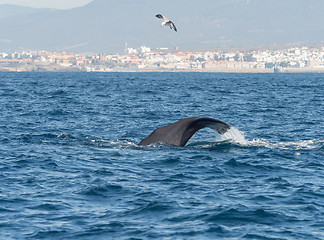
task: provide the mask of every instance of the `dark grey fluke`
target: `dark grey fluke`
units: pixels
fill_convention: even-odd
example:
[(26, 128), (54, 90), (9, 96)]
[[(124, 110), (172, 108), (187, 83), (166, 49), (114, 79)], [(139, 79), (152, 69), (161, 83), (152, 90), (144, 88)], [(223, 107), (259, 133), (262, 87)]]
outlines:
[(185, 118), (169, 125), (159, 128), (153, 131), (151, 135), (141, 141), (138, 145), (147, 145), (159, 142), (174, 145), (184, 147), (188, 141), (197, 131), (206, 127), (210, 128), (216, 131), (220, 134), (223, 134), (228, 131), (231, 127), (230, 125), (222, 121), (215, 119), (211, 118), (189, 117), (190, 118)]

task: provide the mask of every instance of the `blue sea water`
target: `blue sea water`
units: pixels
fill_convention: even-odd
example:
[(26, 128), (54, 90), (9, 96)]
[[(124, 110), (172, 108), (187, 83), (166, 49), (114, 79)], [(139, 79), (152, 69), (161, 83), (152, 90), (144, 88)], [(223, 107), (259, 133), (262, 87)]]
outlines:
[[(324, 239), (324, 74), (232, 74), (210, 73), (0, 73), (0, 239)], [(224, 137), (205, 129), (198, 131), (185, 148), (162, 144), (155, 144), (151, 146), (137, 146), (141, 139), (147, 136), (155, 129), (189, 116), (213, 117), (229, 123), (233, 127)]]

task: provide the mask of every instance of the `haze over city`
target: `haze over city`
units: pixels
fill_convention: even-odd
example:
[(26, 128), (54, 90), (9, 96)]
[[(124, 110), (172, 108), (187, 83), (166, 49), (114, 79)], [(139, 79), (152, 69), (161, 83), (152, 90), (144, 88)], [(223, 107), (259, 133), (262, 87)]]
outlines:
[[(241, 47), (250, 46), (268, 46), (289, 44), (302, 45), (323, 45), (324, 33), (323, 18), (324, 1), (316, 0), (284, 0), (265, 1), (255, 0), (204, 0), (200, 1), (170, 0), (159, 1), (155, 0), (127, 0), (115, 1), (111, 0), (57, 1), (25, 1), (8, 1), (0, 0), (0, 51), (35, 50), (110, 53), (120, 53), (124, 51), (126, 42), (131, 46), (137, 47), (145, 45), (154, 48), (164, 47), (186, 50)], [(163, 14), (175, 22), (179, 32), (170, 31), (167, 27), (161, 28), (161, 21), (154, 16), (158, 13)]]

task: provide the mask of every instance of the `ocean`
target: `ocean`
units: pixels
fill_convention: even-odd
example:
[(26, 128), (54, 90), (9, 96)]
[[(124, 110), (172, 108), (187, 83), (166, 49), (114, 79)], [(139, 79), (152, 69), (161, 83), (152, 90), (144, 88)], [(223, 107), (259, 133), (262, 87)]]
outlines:
[[(324, 239), (324, 74), (278, 74), (162, 73), (10, 73), (1, 72), (0, 77), (0, 182), (0, 239), (277, 239)], [(148, 146), (137, 146), (139, 142), (155, 129), (191, 116), (216, 118), (231, 125), (231, 130), (222, 136), (209, 129), (203, 129), (197, 132), (184, 148), (158, 143)]]

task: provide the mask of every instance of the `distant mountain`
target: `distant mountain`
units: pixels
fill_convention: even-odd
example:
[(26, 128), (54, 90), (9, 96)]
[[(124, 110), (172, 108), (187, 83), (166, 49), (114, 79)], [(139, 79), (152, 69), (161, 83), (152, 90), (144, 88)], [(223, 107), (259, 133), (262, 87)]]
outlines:
[(4, 4), (5, 5), (0, 5), (0, 20), (10, 17), (20, 15), (31, 14), (39, 12), (45, 10), (43, 9), (33, 8), (29, 7), (17, 6), (16, 5)]
[[(0, 51), (26, 49), (39, 50), (43, 49), (59, 51), (63, 50), (76, 52), (87, 51), (112, 53), (113, 52), (122, 52), (127, 41), (129, 47), (136, 47), (143, 45), (154, 47), (164, 47), (186, 49), (195, 49), (240, 46), (247, 46), (294, 43), (313, 44), (323, 43), (324, 37), (324, 0), (274, 0), (270, 1), (258, 0), (203, 0), (199, 1), (175, 0), (95, 0), (85, 6), (67, 10), (34, 9), (17, 7), (7, 11), (8, 5), (0, 5), (0, 13), (9, 12), (0, 18)], [(160, 27), (161, 20), (154, 17), (158, 13), (164, 14), (175, 22), (179, 32), (174, 32), (169, 29)]]

